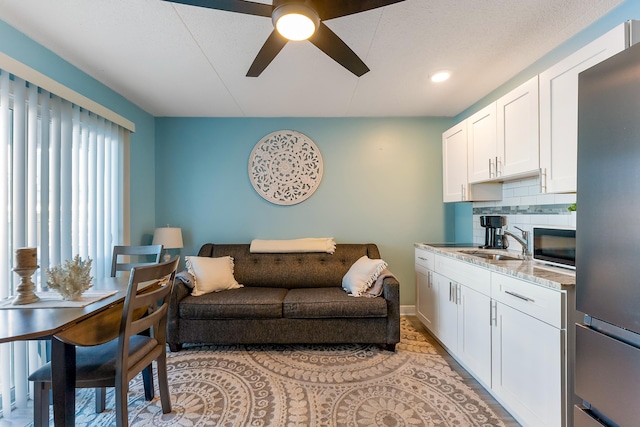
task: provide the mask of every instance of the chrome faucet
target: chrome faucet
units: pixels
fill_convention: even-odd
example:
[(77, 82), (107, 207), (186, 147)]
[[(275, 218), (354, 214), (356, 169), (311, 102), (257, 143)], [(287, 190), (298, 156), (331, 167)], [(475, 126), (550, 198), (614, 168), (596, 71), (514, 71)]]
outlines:
[(515, 226), (513, 227), (521, 231), (522, 237), (516, 235), (507, 230), (503, 230), (503, 234), (513, 237), (522, 247), (522, 255), (524, 260), (530, 259), (529, 248), (529, 232), (520, 228), (520, 227)]

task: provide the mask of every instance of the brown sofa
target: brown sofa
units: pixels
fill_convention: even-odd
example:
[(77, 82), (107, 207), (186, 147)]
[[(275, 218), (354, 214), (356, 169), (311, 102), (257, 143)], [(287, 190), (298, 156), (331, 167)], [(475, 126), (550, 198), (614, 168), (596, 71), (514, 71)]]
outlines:
[(169, 307), (167, 341), (172, 351), (179, 351), (184, 343), (225, 344), (355, 343), (375, 343), (393, 351), (400, 338), (399, 297), (399, 282), (392, 276), (384, 278), (381, 296), (373, 298), (348, 296), (341, 286), (343, 277), (354, 262), (365, 254), (370, 258), (381, 258), (376, 244), (337, 244), (335, 253), (250, 253), (250, 244), (208, 244), (201, 246), (198, 256), (213, 257), (231, 256), (234, 260), (234, 277), (244, 287), (192, 297), (189, 288), (180, 279), (176, 280)]

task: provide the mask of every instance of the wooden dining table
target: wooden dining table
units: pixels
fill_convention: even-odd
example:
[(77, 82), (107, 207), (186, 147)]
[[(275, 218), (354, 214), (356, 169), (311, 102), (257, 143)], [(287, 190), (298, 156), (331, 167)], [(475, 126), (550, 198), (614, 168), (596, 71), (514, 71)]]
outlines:
[(28, 304), (15, 308), (0, 310), (0, 343), (29, 340), (51, 340), (52, 388), (55, 426), (75, 426), (75, 415), (76, 345), (96, 345), (112, 340), (118, 336), (122, 310), (128, 286), (128, 277), (96, 279), (92, 290), (118, 291), (113, 295), (89, 304), (81, 308), (29, 308)]

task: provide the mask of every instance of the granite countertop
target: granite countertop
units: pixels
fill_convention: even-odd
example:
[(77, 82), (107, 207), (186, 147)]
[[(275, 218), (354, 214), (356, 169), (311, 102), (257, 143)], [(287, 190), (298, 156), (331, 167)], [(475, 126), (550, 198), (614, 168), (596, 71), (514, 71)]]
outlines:
[[(539, 285), (553, 289), (560, 290), (574, 287), (576, 282), (574, 271), (558, 267), (548, 266), (532, 260), (490, 260), (462, 253), (463, 250), (479, 250), (478, 247), (471, 244), (443, 244), (415, 243), (415, 247), (477, 265), (484, 268), (504, 274), (509, 275), (525, 280), (533, 282)], [(505, 254), (516, 257), (521, 256), (520, 251), (498, 250), (480, 250), (492, 253)]]

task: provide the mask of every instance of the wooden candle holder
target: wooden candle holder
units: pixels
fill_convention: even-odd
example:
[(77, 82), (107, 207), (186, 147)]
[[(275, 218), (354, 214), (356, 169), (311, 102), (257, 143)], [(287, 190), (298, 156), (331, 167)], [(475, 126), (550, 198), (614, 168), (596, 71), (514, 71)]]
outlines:
[(20, 268), (17, 267), (12, 270), (21, 277), (21, 281), (16, 290), (17, 294), (12, 303), (14, 305), (18, 305), (27, 304), (39, 301), (41, 299), (34, 293), (35, 286), (31, 279), (31, 277), (38, 267), (37, 264), (36, 266)]

